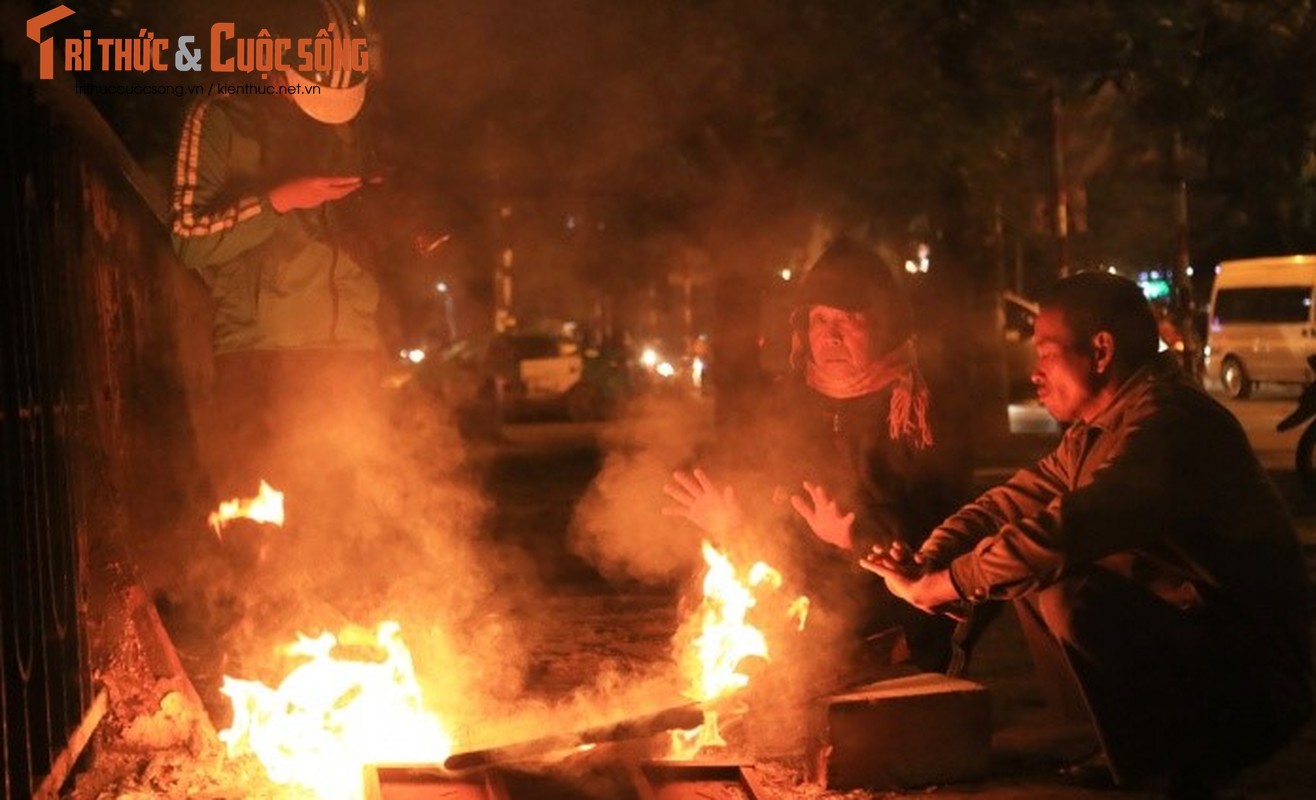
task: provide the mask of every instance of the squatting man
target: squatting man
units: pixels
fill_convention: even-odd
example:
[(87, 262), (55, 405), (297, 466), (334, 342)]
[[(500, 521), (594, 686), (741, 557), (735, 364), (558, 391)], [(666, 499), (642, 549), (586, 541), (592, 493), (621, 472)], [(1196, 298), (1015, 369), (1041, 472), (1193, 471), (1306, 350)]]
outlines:
[(1194, 384), (1169, 354), (1158, 355), (1157, 322), (1137, 286), (1124, 278), (1093, 272), (1064, 278), (1044, 297), (1034, 333), (1038, 362), (1032, 377), (1041, 403), (1067, 429), (1055, 451), (959, 510), (938, 526), (916, 552), (902, 546), (874, 547), (862, 562), (898, 597), (932, 615), (995, 600), (1011, 600), (1027, 637), (1041, 681), (1054, 702), (1092, 722), (1100, 749), (1092, 756), (1065, 773), (1083, 781), (1159, 787), (1170, 797), (1208, 797), (1245, 767), (1261, 762), (1291, 740), (1313, 712), (1309, 593), (1300, 548), (1290, 517), (1233, 415)]

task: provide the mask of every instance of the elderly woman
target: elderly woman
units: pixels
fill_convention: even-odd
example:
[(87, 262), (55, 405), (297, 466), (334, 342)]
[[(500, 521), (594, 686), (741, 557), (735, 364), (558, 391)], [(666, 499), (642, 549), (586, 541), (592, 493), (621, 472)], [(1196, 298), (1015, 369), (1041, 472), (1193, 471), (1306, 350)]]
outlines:
[[(755, 448), (745, 459), (792, 493), (796, 549), (801, 552), (817, 607), (842, 616), (853, 635), (891, 642), (894, 630), (902, 633), (910, 661), (924, 670), (944, 671), (951, 667), (952, 622), (905, 608), (880, 583), (864, 578), (856, 559), (875, 545), (916, 550), (926, 536), (962, 499), (963, 487), (956, 487), (937, 450), (932, 400), (916, 362), (911, 309), (906, 296), (890, 271), (875, 255), (852, 240), (843, 239), (831, 245), (803, 279), (792, 316), (791, 374), (777, 386), (752, 425)], [(700, 469), (690, 473), (676, 473), (665, 491), (674, 502), (664, 512), (686, 517), (714, 536), (740, 525), (745, 518), (731, 489), (718, 487)], [(896, 646), (895, 661), (906, 650)]]

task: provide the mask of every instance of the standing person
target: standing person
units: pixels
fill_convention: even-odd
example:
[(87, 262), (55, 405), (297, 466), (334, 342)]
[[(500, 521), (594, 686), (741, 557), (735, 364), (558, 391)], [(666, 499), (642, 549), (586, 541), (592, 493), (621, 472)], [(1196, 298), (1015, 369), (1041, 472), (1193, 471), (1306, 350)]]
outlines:
[[(220, 498), (252, 495), (259, 479), (298, 481), (292, 450), (312, 437), (309, 427), (326, 434), (347, 423), (352, 407), (365, 403), (377, 379), (379, 342), (375, 316), (380, 292), (352, 235), (350, 199), (370, 178), (355, 121), (366, 98), (367, 74), (359, 64), (338, 63), (319, 73), (292, 68), (271, 74), (264, 93), (210, 96), (192, 107), (185, 120), (175, 168), (172, 241), (180, 260), (202, 278), (214, 300), (213, 485)], [(322, 28), (362, 43), (366, 36), (352, 9), (340, 0), (297, 0), (273, 5), (263, 12), (262, 26), (293, 40), (312, 39)], [(302, 66), (295, 45), (286, 60)]]
[(995, 599), (1013, 601), (1042, 679), (1058, 703), (1090, 719), (1103, 752), (1074, 771), (1080, 777), (1106, 778), (1124, 787), (1163, 777), (1170, 797), (1207, 797), (1242, 768), (1266, 758), (1291, 739), (1313, 712), (1309, 590), (1292, 521), (1234, 417), (1193, 383), (1168, 354), (1158, 357), (1157, 321), (1135, 283), (1104, 273), (1083, 273), (1061, 280), (1043, 300), (1034, 335), (1039, 360), (1033, 378), (1041, 401), (1058, 421), (1069, 426), (1056, 451), (945, 519), (912, 558), (889, 549), (876, 549), (863, 561), (898, 596), (926, 612)]
[[(796, 518), (794, 544), (808, 570), (807, 584), (816, 606), (846, 617), (850, 635), (865, 639), (900, 629), (911, 661), (924, 670), (945, 671), (951, 666), (951, 621), (913, 612), (855, 566), (854, 556), (875, 544), (918, 546), (926, 532), (964, 499), (936, 447), (933, 401), (918, 369), (909, 302), (889, 269), (877, 256), (851, 239), (840, 239), (828, 248), (801, 282), (791, 319), (791, 370), (749, 427), (753, 452), (745, 459), (784, 488)], [(692, 474), (678, 473), (664, 491), (677, 503), (664, 511), (688, 518), (710, 533), (740, 524), (742, 516), (732, 492), (718, 488), (701, 470)]]

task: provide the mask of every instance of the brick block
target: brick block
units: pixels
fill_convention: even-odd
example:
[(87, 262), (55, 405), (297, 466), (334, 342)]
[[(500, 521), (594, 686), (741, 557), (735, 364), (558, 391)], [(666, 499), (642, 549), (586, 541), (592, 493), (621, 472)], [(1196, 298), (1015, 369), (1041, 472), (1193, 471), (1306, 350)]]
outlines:
[(990, 759), (991, 721), (989, 694), (983, 685), (938, 674), (919, 674), (877, 682), (859, 690), (826, 698), (826, 727), (818, 772), (827, 789), (847, 790), (858, 788), (891, 789), (959, 782), (981, 777), (987, 772)]

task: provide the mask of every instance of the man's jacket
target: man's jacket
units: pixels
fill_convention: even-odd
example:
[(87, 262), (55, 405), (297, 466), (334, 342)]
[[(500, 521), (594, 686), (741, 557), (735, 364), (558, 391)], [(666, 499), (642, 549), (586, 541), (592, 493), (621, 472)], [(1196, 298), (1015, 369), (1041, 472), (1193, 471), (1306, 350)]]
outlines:
[(948, 566), (957, 589), (969, 600), (1012, 599), (1060, 581), (1070, 565), (1097, 563), (1141, 585), (1169, 603), (1187, 610), (1209, 602), (1225, 606), (1255, 634), (1258, 645), (1309, 671), (1308, 589), (1301, 551), (1289, 514), (1254, 454), (1243, 430), (1234, 415), (1190, 382), (1172, 360), (1164, 357), (1139, 371), (1121, 387), (1112, 404), (1090, 423), (1070, 426), (1054, 452), (954, 514), (934, 531), (921, 550), (933, 565)]
[(209, 97), (192, 108), (186, 118), (175, 168), (172, 241), (179, 258), (202, 277), (215, 300), (214, 345), (215, 352), (325, 348), (370, 349), (377, 346), (375, 315), (379, 292), (373, 276), (362, 268), (347, 224), (353, 196), (312, 209), (279, 214), (269, 205), (268, 191), (289, 179), (314, 176), (361, 175), (363, 168), (351, 125), (328, 126), (312, 121), (279, 95)]

